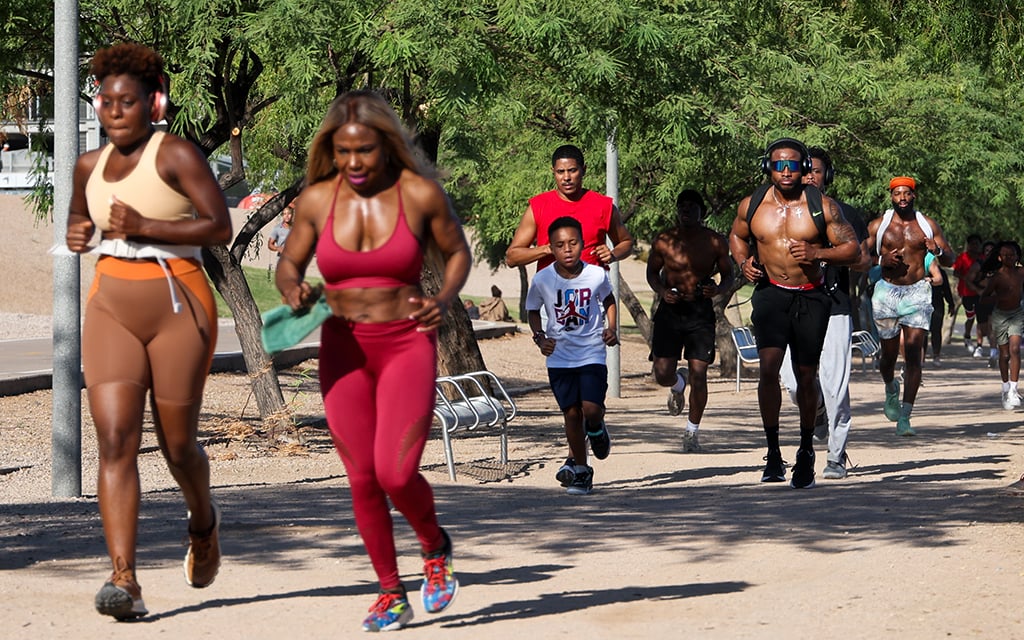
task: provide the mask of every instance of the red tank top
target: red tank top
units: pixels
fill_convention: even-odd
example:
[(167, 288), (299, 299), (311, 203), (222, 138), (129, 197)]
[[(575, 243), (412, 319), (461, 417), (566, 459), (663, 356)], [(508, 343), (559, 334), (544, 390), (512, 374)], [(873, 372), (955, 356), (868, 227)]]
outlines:
[(350, 251), (339, 246), (334, 237), (334, 213), (337, 190), (341, 184), (339, 179), (331, 209), (323, 231), (317, 243), (317, 265), (328, 289), (370, 288), (396, 288), (408, 285), (419, 286), (423, 260), (423, 251), (419, 241), (408, 226), (402, 202), (400, 183), (396, 183), (398, 198), (398, 213), (396, 227), (387, 241), (379, 247), (366, 251)]
[[(573, 217), (580, 222), (582, 227), (584, 245), (581, 258), (584, 262), (600, 266), (600, 262), (592, 252), (595, 247), (605, 244), (611, 221), (613, 202), (611, 198), (589, 190), (585, 191), (581, 199), (577, 201), (568, 201), (561, 197), (555, 189), (532, 197), (529, 202), (537, 228), (537, 246), (549, 244), (548, 228), (555, 219), (565, 216)], [(537, 263), (538, 271), (554, 262), (553, 256), (543, 256)]]

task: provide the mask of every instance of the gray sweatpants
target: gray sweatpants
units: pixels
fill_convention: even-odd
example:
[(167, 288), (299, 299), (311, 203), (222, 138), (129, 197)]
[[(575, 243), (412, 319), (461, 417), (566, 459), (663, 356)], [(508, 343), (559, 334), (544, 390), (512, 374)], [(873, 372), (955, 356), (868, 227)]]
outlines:
[[(819, 388), (824, 400), (828, 421), (828, 461), (837, 463), (842, 462), (851, 423), (851, 414), (849, 388), (852, 361), (851, 346), (852, 318), (848, 315), (832, 315), (829, 319), (828, 327), (823, 346), (818, 372)], [(780, 373), (781, 381), (788, 391), (794, 403), (797, 384), (789, 350), (787, 347)]]

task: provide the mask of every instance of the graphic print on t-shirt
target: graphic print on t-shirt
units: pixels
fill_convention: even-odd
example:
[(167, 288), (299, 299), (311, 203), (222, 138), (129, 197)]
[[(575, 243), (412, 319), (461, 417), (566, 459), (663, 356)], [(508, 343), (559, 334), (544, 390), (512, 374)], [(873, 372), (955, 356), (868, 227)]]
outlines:
[(590, 302), (592, 294), (591, 288), (568, 288), (558, 290), (555, 305), (555, 313), (556, 321), (568, 332), (587, 325), (590, 317)]

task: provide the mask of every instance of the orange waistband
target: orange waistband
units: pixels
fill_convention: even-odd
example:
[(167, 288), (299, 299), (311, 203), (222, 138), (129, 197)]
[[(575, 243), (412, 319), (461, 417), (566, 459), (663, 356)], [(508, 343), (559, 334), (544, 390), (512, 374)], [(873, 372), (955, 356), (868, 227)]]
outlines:
[[(167, 275), (163, 268), (155, 259), (124, 259), (111, 256), (101, 256), (96, 265), (96, 273), (129, 280), (164, 279)], [(174, 258), (166, 260), (167, 266), (173, 276), (180, 277), (202, 270), (201, 266), (196, 260), (185, 258)]]

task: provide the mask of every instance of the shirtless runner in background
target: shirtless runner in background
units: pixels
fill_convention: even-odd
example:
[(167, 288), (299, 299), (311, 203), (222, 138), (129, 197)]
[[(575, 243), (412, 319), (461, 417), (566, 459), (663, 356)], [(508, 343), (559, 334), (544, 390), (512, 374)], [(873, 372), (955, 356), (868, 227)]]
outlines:
[[(707, 402), (707, 368), (715, 359), (715, 315), (711, 299), (732, 289), (734, 275), (726, 238), (703, 225), (706, 208), (700, 193), (686, 189), (678, 195), (676, 206), (677, 226), (658, 234), (652, 243), (647, 265), (647, 281), (661, 302), (654, 314), (651, 357), (654, 377), (660, 386), (671, 387), (667, 406), (671, 415), (680, 415), (685, 404), (684, 390), (688, 383), (690, 387), (690, 407), (683, 439), (683, 452), (700, 452), (698, 430)], [(676, 368), (685, 348), (688, 371)], [(720, 276), (717, 285), (712, 277), (716, 272)]]

